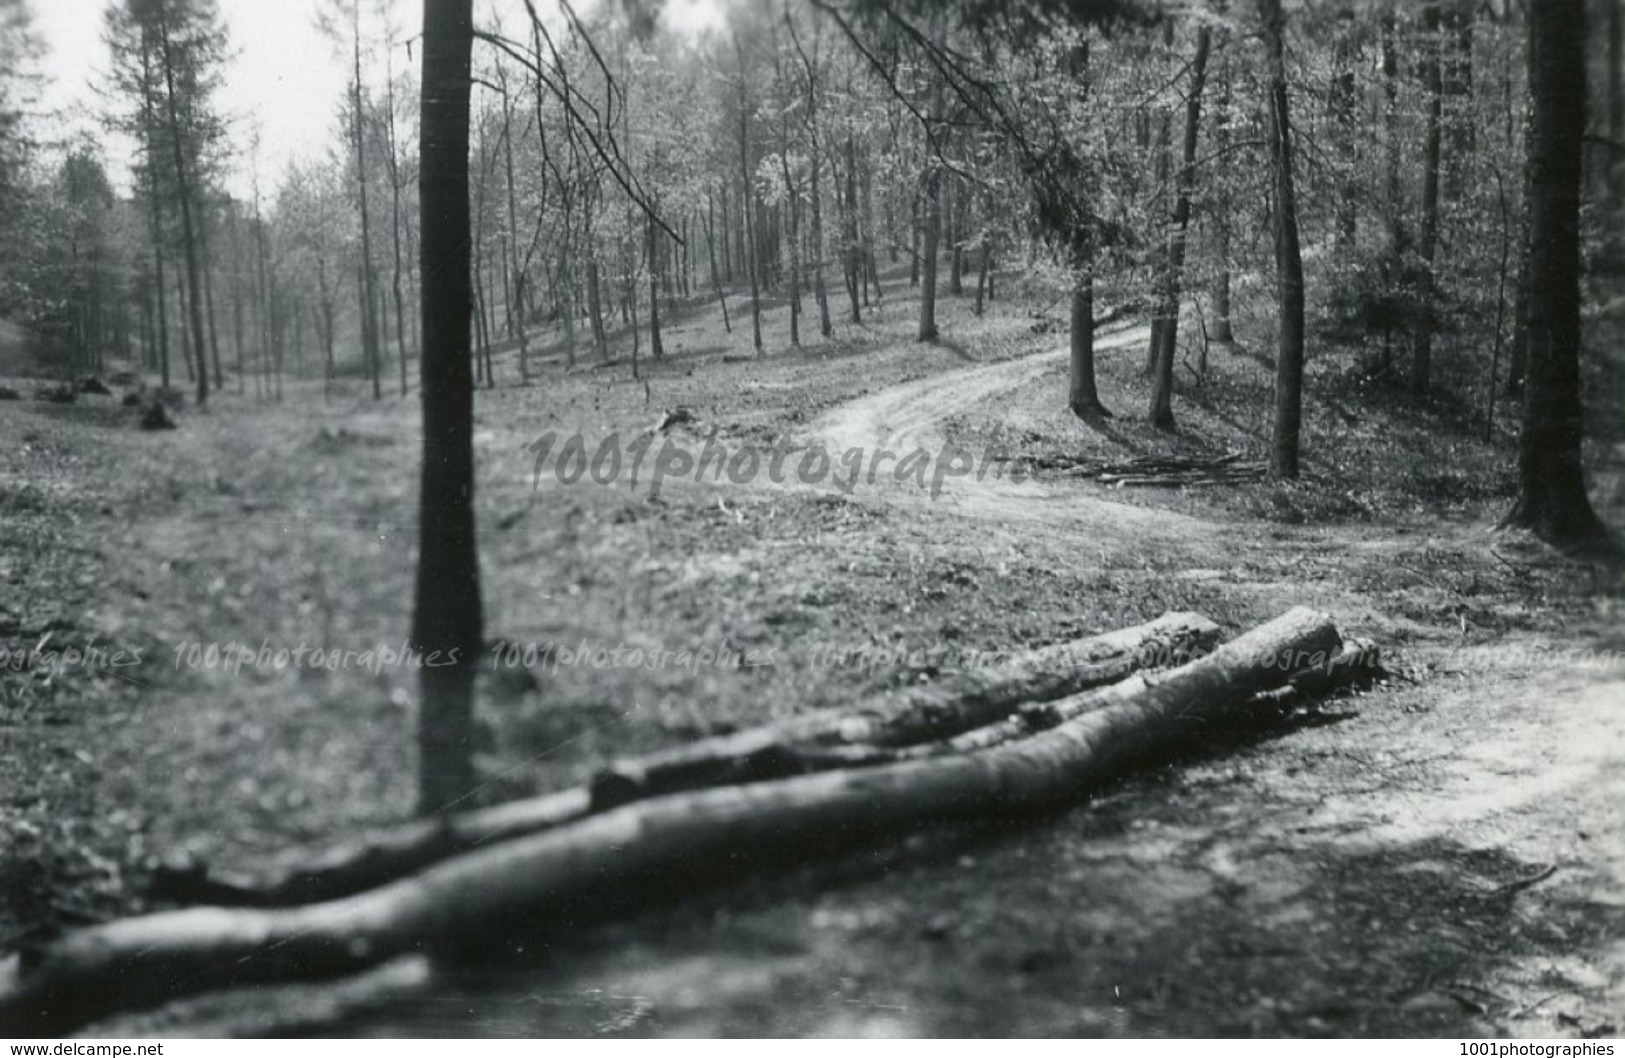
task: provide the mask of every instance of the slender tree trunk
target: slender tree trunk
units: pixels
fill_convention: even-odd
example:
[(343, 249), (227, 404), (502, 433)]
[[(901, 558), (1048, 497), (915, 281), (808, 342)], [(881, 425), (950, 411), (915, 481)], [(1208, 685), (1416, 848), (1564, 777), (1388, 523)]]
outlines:
[(217, 392), (225, 387), (220, 355), (215, 307), (213, 299), (212, 259), (207, 229), (207, 215), (199, 216), (199, 232), (200, 246), (205, 265), (203, 269), (203, 292), (208, 334), (208, 343), (213, 370), (213, 387)]
[(607, 362), (609, 357), (606, 332), (603, 319), (600, 268), (595, 254), (589, 257), (587, 269), (587, 284), (588, 306), (595, 350), (600, 361)]
[(1393, 4), (1390, 0), (1383, 9), (1380, 21), (1381, 51), (1381, 66), (1383, 78), (1385, 176), (1385, 199), (1389, 226), (1390, 274), (1397, 277), (1399, 259), (1403, 253), (1407, 239), (1404, 229), (1401, 172), (1401, 135), (1398, 104), (1399, 70), (1397, 52), (1397, 15)]
[(872, 175), (868, 152), (866, 150), (861, 167), (861, 181), (860, 188), (862, 215), (862, 226), (861, 247), (867, 275), (874, 286), (874, 298), (877, 303), (881, 300), (883, 295), (878, 271), (875, 248), (872, 183)]
[(988, 275), (988, 241), (984, 230), (978, 242), (978, 278), (974, 306), (974, 314), (980, 318), (984, 312), (984, 301)]
[(420, 165), (422, 310), (424, 344), (421, 357), (424, 451), (422, 465), (419, 556), (412, 635), (413, 648), (431, 661), (420, 669), (419, 756), (419, 812), (426, 815), (450, 810), (475, 788), (472, 755), (474, 679), (480, 659), (483, 623), (474, 512), (473, 389), (470, 373), (470, 233), (468, 173), (472, 0), (424, 0), (421, 157)]
[[(1155, 262), (1153, 269), (1157, 310), (1153, 317), (1150, 338), (1147, 346), (1143, 372), (1147, 377), (1154, 374), (1167, 320), (1163, 314), (1167, 303), (1168, 270), (1167, 245), (1164, 241), (1159, 248), (1153, 251)], [(1171, 116), (1165, 108), (1159, 115), (1156, 140), (1154, 178), (1160, 196), (1166, 197), (1169, 188), (1171, 125)]]
[(732, 244), (729, 235), (731, 229), (730, 220), (731, 216), (727, 191), (727, 181), (723, 180), (719, 186), (721, 228), (720, 237), (725, 277), (727, 284), (731, 285), (735, 282)]
[[(1232, 278), (1231, 259), (1232, 218), (1228, 203), (1220, 201), (1212, 205), (1212, 217), (1216, 274), (1212, 292), (1214, 322), (1210, 331), (1210, 340), (1227, 345), (1234, 345), (1231, 297)], [(1214, 136), (1215, 140), (1214, 153), (1223, 157), (1231, 144), (1231, 99), (1228, 60), (1223, 58), (1220, 65), (1219, 93), (1215, 109)]]
[(623, 308), (627, 315), (633, 340), (632, 353), (632, 372), (634, 379), (639, 378), (639, 363), (641, 336), (637, 313), (637, 278), (634, 269), (627, 279)]
[(780, 153), (781, 170), (789, 200), (786, 216), (789, 259), (790, 307), (790, 338), (792, 348), (801, 347), (800, 330), (800, 320), (802, 312), (800, 285), (801, 262), (799, 240), (799, 212), (796, 199), (796, 191), (789, 165), (788, 133), (781, 120)]
[(386, 145), (391, 185), (392, 255), (391, 292), (395, 311), (401, 395), (406, 396), (409, 390), (408, 373), (408, 353), (402, 280), (403, 268), (401, 178), (398, 156), (393, 73), (393, 53), (386, 43)]
[(925, 199), (920, 314), (917, 340), (922, 341), (934, 341), (939, 334), (936, 318), (936, 302), (939, 248), (942, 225), (941, 194), (941, 169), (932, 161), (924, 175), (923, 190)]
[(826, 339), (832, 335), (832, 323), (830, 315), (824, 272), (825, 266), (825, 245), (821, 201), (821, 155), (816, 133), (814, 129), (810, 148), (811, 188), (812, 261), (814, 292), (819, 314), (819, 334)]
[[(527, 335), (523, 297), (524, 272), (518, 249), (518, 215), (515, 185), (512, 140), (512, 112), (504, 79), (502, 86), (504, 165), (510, 253), (508, 264), (511, 273), (511, 290), (508, 317), (519, 341), (519, 364), (522, 384), (528, 385), (530, 381)], [(573, 347), (570, 353), (570, 361), (574, 360)]]
[(156, 355), (162, 386), (166, 391), (171, 387), (170, 342), (167, 307), (167, 295), (164, 279), (165, 269), (158, 201), (156, 194), (152, 205), (155, 234), (153, 246), (155, 275), (156, 333)]
[(1207, 63), (1211, 42), (1211, 30), (1205, 25), (1198, 30), (1195, 54), (1191, 63), (1191, 82), (1187, 93), (1181, 169), (1178, 175), (1173, 224), (1166, 252), (1166, 275), (1160, 317), (1163, 322), (1149, 414), (1150, 423), (1160, 429), (1172, 429), (1175, 423), (1172, 407), (1175, 357), (1181, 298), (1182, 276), (1195, 176), (1196, 152)]
[(237, 390), (240, 396), (246, 390), (245, 370), (245, 336), (244, 303), (240, 248), (234, 237), (234, 253), (232, 286), (232, 303), (235, 368), (238, 384)]
[(1419, 251), (1422, 262), (1422, 317), (1413, 348), (1412, 387), (1419, 393), (1426, 392), (1430, 384), (1431, 359), (1437, 312), (1437, 286), (1435, 262), (1439, 222), (1439, 191), (1442, 133), (1442, 93), (1440, 27), (1440, 9), (1436, 3), (1424, 7), (1424, 29), (1427, 35), (1422, 71), (1427, 97), (1426, 123)]
[(1285, 21), (1280, 0), (1259, 0), (1268, 64), (1269, 120), (1270, 149), (1275, 189), (1274, 233), (1278, 293), (1279, 339), (1275, 385), (1275, 416), (1270, 465), (1271, 477), (1289, 479), (1298, 477), (1302, 403), (1302, 388), (1305, 334), (1304, 315), (1304, 285), (1293, 173), (1293, 149), (1284, 52)]
[(910, 286), (918, 286), (920, 282), (920, 269), (922, 225), (920, 199), (922, 191), (916, 188), (916, 193), (912, 198), (910, 224)]
[(209, 391), (208, 373), (202, 357), (205, 345), (201, 290), (201, 266), (198, 243), (193, 214), (193, 184), (187, 169), (183, 144), (183, 130), (176, 93), (174, 64), (167, 18), (161, 16), (158, 20), (169, 127), (177, 197), (180, 209), (184, 257), (186, 262), (191, 345), (197, 351), (197, 401), (200, 407), (206, 403)]
[(664, 351), (660, 327), (659, 304), (660, 249), (660, 238), (653, 212), (647, 217), (647, 252), (649, 275), (649, 299), (651, 355), (654, 360), (664, 359)]
[(187, 286), (185, 277), (178, 264), (175, 271), (175, 285), (177, 301), (177, 316), (180, 323), (181, 353), (189, 382), (196, 383), (198, 376), (193, 354), (193, 333), (188, 324), (190, 318)]
[(361, 48), (358, 4), (356, 8), (356, 21), (352, 28), (353, 80), (352, 84), (353, 122), (353, 143), (357, 174), (362, 263), (360, 295), (363, 315), (362, 334), (364, 355), (372, 382), (374, 400), (382, 398), (381, 355), (375, 311), (374, 271), (371, 251), (369, 199), (366, 176)]
[(751, 173), (749, 147), (749, 111), (743, 91), (743, 74), (741, 84), (739, 135), (740, 168), (742, 181), (741, 200), (744, 217), (744, 237), (750, 248), (748, 264), (751, 287), (753, 346), (759, 353), (763, 349), (760, 306), (761, 268), (755, 232), (751, 220)]
[(705, 231), (708, 255), (709, 270), (712, 282), (722, 313), (726, 333), (731, 334), (731, 324), (726, 299), (717, 265), (715, 215), (713, 196), (708, 189), (707, 194), (707, 210), (705, 220)]
[(843, 243), (842, 264), (850, 302), (850, 319), (853, 324), (861, 323), (861, 274), (856, 195), (855, 162), (855, 152), (853, 140), (849, 133), (845, 145), (845, 166), (843, 202), (841, 217), (842, 221)]
[(1564, 549), (1583, 551), (1615, 550), (1587, 495), (1582, 466), (1582, 406), (1580, 396), (1580, 217), (1586, 84), (1584, 0), (1544, 0), (1528, 8), (1530, 82), (1533, 110), (1528, 162), (1531, 178), (1528, 295), (1526, 386), (1519, 457), (1520, 499), (1507, 520)]

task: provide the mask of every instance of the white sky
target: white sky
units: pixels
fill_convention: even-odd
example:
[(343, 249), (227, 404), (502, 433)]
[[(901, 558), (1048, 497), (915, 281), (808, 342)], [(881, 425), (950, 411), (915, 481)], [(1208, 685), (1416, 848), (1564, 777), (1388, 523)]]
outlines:
[[(314, 19), (320, 0), (217, 0), (235, 53), (216, 102), (224, 113), (236, 119), (234, 165), (227, 189), (243, 198), (250, 194), (252, 163), (249, 147), (251, 130), (257, 126), (260, 136), (259, 168), (262, 191), (269, 194), (282, 170), (292, 161), (322, 155), (333, 144), (337, 109), (347, 82), (347, 66), (332, 44), (315, 30)], [(101, 36), (103, 12), (111, 0), (28, 0), (37, 32), (47, 49), (42, 68), (49, 80), (40, 102), (49, 110), (63, 113), (70, 130), (87, 132), (107, 147), (116, 182), (124, 183), (123, 162), (128, 146), (113, 142), (97, 120), (103, 105), (92, 86), (104, 79), (110, 62)], [(673, 25), (696, 28), (719, 23), (718, 0), (667, 0), (667, 18)], [(489, 25), (491, 13), (501, 12), (506, 27), (526, 25), (523, 0), (476, 0), (476, 23)], [(402, 38), (416, 36), (421, 24), (422, 0), (393, 0)], [(538, 0), (537, 9), (545, 13), (556, 8), (549, 0)], [(396, 56), (397, 71), (407, 63), (404, 48)], [(594, 7), (590, 0), (577, 8)]]

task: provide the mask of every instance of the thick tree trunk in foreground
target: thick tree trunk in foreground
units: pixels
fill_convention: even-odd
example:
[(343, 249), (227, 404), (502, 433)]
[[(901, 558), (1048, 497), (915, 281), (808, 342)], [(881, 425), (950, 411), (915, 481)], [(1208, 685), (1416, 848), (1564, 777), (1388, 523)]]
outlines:
[(1582, 466), (1582, 410), (1579, 387), (1580, 317), (1580, 255), (1579, 216), (1582, 170), (1582, 140), (1585, 123), (1584, 5), (1582, 0), (1546, 0), (1529, 8), (1529, 63), (1533, 113), (1529, 143), (1530, 200), (1527, 257), (1527, 324), (1524, 413), (1519, 462), (1521, 497), (1506, 521), (1529, 529), (1558, 547), (1580, 550), (1612, 550), (1612, 543), (1586, 495)]
[(1270, 472), (1274, 478), (1292, 479), (1298, 477), (1305, 333), (1304, 282), (1297, 219), (1293, 169), (1293, 155), (1284, 52), (1284, 18), (1280, 0), (1258, 0), (1269, 63), (1270, 146), (1275, 188), (1274, 235), (1278, 296), (1279, 338), (1274, 400), (1275, 406)]
[(154, 894), (165, 900), (280, 906), (347, 895), (389, 881), (490, 841), (557, 826), (591, 812), (659, 794), (731, 782), (756, 781), (819, 769), (805, 748), (853, 740), (899, 746), (943, 737), (1005, 717), (1022, 702), (1046, 700), (1117, 680), (1142, 667), (1164, 667), (1204, 653), (1218, 641), (1218, 627), (1197, 613), (1171, 613), (1142, 625), (1042, 648), (990, 669), (961, 673), (849, 710), (808, 714), (782, 723), (700, 741), (635, 760), (621, 761), (599, 773), (590, 790), (584, 787), (422, 822), (377, 830), (347, 844), (286, 860), (257, 877), (224, 876), (197, 865), (163, 868), (154, 879)]
[(423, 350), (420, 356), (424, 443), (421, 478), (420, 541), (412, 635), (413, 647), (426, 657), (420, 680), (418, 808), (424, 814), (445, 812), (473, 789), (472, 707), (483, 625), (474, 517), (473, 385), (470, 373), (470, 238), (468, 174), (470, 75), (472, 39), (471, 0), (427, 0), (424, 11), (420, 185)]
[(1343, 642), (1328, 617), (1300, 607), (1176, 671), (1144, 693), (1065, 721), (1042, 733), (981, 752), (706, 790), (632, 804), (567, 826), (456, 857), (409, 878), (349, 898), (282, 911), (194, 909), (144, 916), (78, 931), (43, 948), (25, 969), (15, 957), (0, 965), (0, 1020), (28, 1031), (59, 1033), (115, 1010), (152, 1005), (196, 991), (352, 972), (427, 945), (465, 944), (519, 927), (624, 909), (629, 895), (646, 899), (737, 878), (742, 862), (766, 864), (932, 823), (1008, 817), (1054, 809), (1131, 766), (1212, 731), (1215, 724), (1247, 709), (1248, 699), (1338, 657)]

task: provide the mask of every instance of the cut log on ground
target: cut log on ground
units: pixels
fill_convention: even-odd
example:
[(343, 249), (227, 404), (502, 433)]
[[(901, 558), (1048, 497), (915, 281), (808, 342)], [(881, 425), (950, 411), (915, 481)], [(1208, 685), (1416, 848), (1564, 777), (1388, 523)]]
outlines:
[(1268, 467), (1262, 462), (1242, 462), (1239, 453), (1228, 453), (1219, 457), (1147, 456), (1114, 463), (1106, 463), (1065, 455), (1038, 457), (1028, 461), (1029, 468), (1062, 471), (1069, 477), (1090, 478), (1112, 487), (1181, 487), (1243, 483), (1262, 480)]
[(154, 1005), (185, 994), (246, 984), (326, 977), (355, 971), (422, 947), (469, 945), (470, 939), (543, 924), (595, 900), (624, 900), (628, 891), (671, 894), (738, 876), (741, 859), (771, 862), (885, 833), (907, 832), (923, 825), (1038, 812), (1066, 804), (1127, 767), (1186, 745), (1245, 707), (1247, 693), (1267, 690), (1339, 653), (1343, 641), (1327, 616), (1300, 607), (1186, 665), (1119, 703), (1075, 717), (1037, 735), (978, 752), (657, 797), (441, 862), (409, 878), (340, 900), (285, 910), (197, 908), (145, 916), (80, 930), (0, 965), (0, 1022), (18, 1033), (59, 1034), (119, 1010)]
[(164, 864), (153, 875), (152, 896), (174, 902), (276, 907), (333, 899), (372, 888), (460, 852), (546, 829), (649, 796), (716, 785), (772, 779), (849, 765), (845, 760), (815, 751), (818, 743), (860, 742), (901, 745), (937, 739), (1003, 718), (1025, 702), (1046, 700), (1119, 680), (1141, 667), (1167, 667), (1212, 649), (1219, 637), (1218, 625), (1196, 613), (1170, 613), (1142, 625), (1032, 650), (998, 667), (958, 673), (851, 710), (810, 714), (778, 724), (701, 741), (644, 758), (619, 762), (601, 772), (587, 788), (550, 794), (462, 814), (380, 829), (327, 851), (285, 860), (255, 875), (233, 875), (191, 862)]
[(1171, 613), (1143, 625), (1034, 650), (995, 668), (955, 673), (931, 684), (913, 687), (853, 711), (801, 716), (780, 724), (706, 740), (605, 768), (591, 783), (594, 806), (610, 807), (651, 796), (730, 783), (776, 778), (826, 767), (816, 749), (821, 746), (858, 745), (897, 747), (941, 740), (1004, 719), (1023, 703), (1050, 700), (1118, 681), (1137, 670), (1178, 664), (1210, 650), (1219, 638), (1217, 625), (1197, 613)]

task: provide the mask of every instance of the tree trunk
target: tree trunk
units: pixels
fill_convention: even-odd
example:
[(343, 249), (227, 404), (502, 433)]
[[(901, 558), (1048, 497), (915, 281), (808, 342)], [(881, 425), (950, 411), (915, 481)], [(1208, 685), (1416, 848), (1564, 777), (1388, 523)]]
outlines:
[(1544, 0), (1528, 8), (1529, 68), (1533, 113), (1528, 162), (1532, 192), (1527, 274), (1528, 308), (1525, 394), (1519, 458), (1520, 498), (1507, 520), (1566, 550), (1604, 552), (1615, 549), (1586, 494), (1582, 465), (1582, 407), (1580, 397), (1580, 215), (1586, 78), (1584, 57), (1585, 23), (1583, 0)]
[(1094, 287), (1092, 239), (1083, 234), (1080, 253), (1074, 258), (1074, 267), (1078, 274), (1071, 297), (1070, 330), (1070, 384), (1069, 407), (1080, 418), (1105, 418), (1111, 415), (1101, 402), (1097, 393), (1094, 351), (1093, 292)]
[(343, 899), (281, 911), (200, 908), (149, 915), (81, 930), (50, 943), (24, 969), (16, 956), (0, 965), (0, 1017), (37, 1033), (60, 1034), (111, 1010), (148, 1006), (191, 992), (353, 972), (413, 950), (441, 947), (508, 932), (547, 913), (563, 919), (612, 914), (634, 896), (645, 900), (737, 879), (742, 863), (796, 862), (816, 851), (917, 831), (927, 825), (1052, 811), (1130, 769), (1204, 737), (1218, 725), (1251, 715), (1250, 698), (1283, 686), (1294, 676), (1340, 657), (1342, 638), (1326, 616), (1298, 608), (1171, 673), (1152, 688), (1066, 720), (1046, 731), (986, 750), (661, 797), (444, 861), (407, 879)]
[(1182, 276), (1195, 175), (1196, 152), (1207, 63), (1211, 41), (1211, 30), (1205, 25), (1198, 30), (1196, 49), (1191, 65), (1191, 83), (1187, 94), (1181, 168), (1178, 177), (1173, 222), (1166, 253), (1166, 272), (1159, 318), (1163, 321), (1149, 414), (1151, 424), (1160, 429), (1172, 429), (1175, 423), (1172, 407), (1174, 367), (1181, 299)]
[(231, 285), (235, 366), (238, 384), (237, 391), (240, 395), (244, 393), (246, 388), (245, 369), (245, 330), (243, 284), (241, 266), (240, 245), (234, 237), (234, 247), (233, 276)]
[(587, 268), (587, 285), (588, 307), (594, 344), (600, 362), (607, 362), (609, 358), (607, 336), (603, 319), (600, 268), (595, 253), (589, 256)]
[[(1167, 322), (1163, 314), (1166, 304), (1166, 289), (1169, 281), (1168, 275), (1167, 244), (1164, 240), (1160, 246), (1152, 251), (1154, 261), (1153, 270), (1157, 309), (1153, 316), (1150, 336), (1147, 346), (1143, 374), (1149, 377), (1155, 373), (1162, 342), (1162, 334)], [(1171, 131), (1171, 114), (1164, 108), (1158, 118), (1154, 171), (1154, 179), (1160, 201), (1166, 201), (1171, 163), (1170, 151)], [(1171, 23), (1169, 23), (1167, 43), (1172, 44)]]
[(207, 214), (199, 218), (199, 238), (204, 264), (202, 272), (205, 316), (207, 320), (208, 343), (213, 370), (213, 386), (216, 391), (223, 389), (224, 383), (220, 354), (215, 306), (213, 298), (212, 263), (207, 230)]
[(420, 356), (424, 444), (420, 496), (420, 545), (411, 645), (427, 660), (436, 656), (443, 664), (425, 664), (420, 671), (418, 810), (424, 815), (447, 812), (475, 788), (472, 752), (474, 681), (481, 652), (482, 612), (474, 512), (473, 389), (470, 371), (470, 236), (468, 159), (473, 0), (424, 0), (420, 166), (422, 313), (423, 348)]
[(802, 268), (799, 226), (799, 212), (796, 189), (789, 164), (788, 130), (781, 118), (779, 152), (782, 177), (784, 181), (788, 200), (785, 217), (789, 262), (790, 324), (790, 343), (793, 348), (801, 348), (800, 325), (802, 310), (800, 281)]
[(707, 210), (705, 220), (705, 230), (708, 255), (709, 270), (714, 290), (717, 296), (724, 320), (725, 332), (731, 334), (731, 322), (727, 308), (726, 297), (717, 265), (715, 215), (712, 194), (707, 190)]
[(988, 242), (985, 229), (979, 240), (978, 247), (978, 275), (975, 299), (973, 310), (976, 317), (981, 317), (984, 312), (984, 302), (986, 291), (988, 275)]
[(375, 309), (374, 275), (370, 241), (370, 217), (365, 154), (361, 47), (359, 22), (361, 6), (355, 6), (356, 22), (352, 29), (353, 80), (352, 87), (353, 123), (353, 145), (356, 164), (362, 259), (362, 288), (360, 294), (363, 316), (362, 334), (364, 355), (371, 378), (374, 400), (382, 398), (381, 353)]
[(760, 267), (755, 234), (751, 220), (750, 202), (753, 197), (751, 193), (748, 123), (749, 113), (743, 86), (744, 82), (742, 71), (741, 82), (739, 133), (740, 170), (742, 182), (741, 201), (744, 218), (744, 241), (750, 247), (748, 263), (751, 292), (753, 347), (758, 352), (762, 351), (760, 296)]
[(873, 285), (875, 303), (881, 302), (883, 296), (878, 269), (875, 249), (872, 180), (872, 170), (869, 153), (866, 149), (862, 160), (860, 190), (862, 215), (861, 220), (862, 225), (860, 243), (866, 274)]
[(861, 322), (861, 294), (860, 257), (857, 214), (855, 168), (855, 152), (852, 137), (848, 135), (845, 146), (845, 168), (844, 191), (840, 192), (842, 232), (842, 266), (849, 297), (851, 323), (856, 324)]
[(1436, 290), (1435, 261), (1439, 222), (1439, 191), (1442, 133), (1442, 93), (1440, 27), (1440, 9), (1436, 3), (1424, 7), (1424, 29), (1427, 35), (1422, 71), (1427, 97), (1419, 251), (1422, 263), (1422, 316), (1413, 349), (1412, 386), (1417, 393), (1425, 393), (1429, 387), (1433, 339), (1436, 328)]
[(403, 270), (401, 176), (399, 166), (393, 72), (393, 53), (386, 43), (386, 146), (390, 176), (392, 257), (391, 290), (396, 321), (400, 391), (403, 398), (408, 392), (408, 354), (402, 278)]
[(1391, 282), (1397, 283), (1401, 272), (1401, 262), (1408, 238), (1405, 230), (1401, 172), (1401, 134), (1398, 101), (1399, 71), (1397, 55), (1397, 15), (1393, 4), (1390, 0), (1383, 9), (1380, 21), (1381, 49), (1381, 65), (1383, 77), (1385, 174), (1385, 199), (1388, 222), (1388, 272)]
[(1606, 105), (1608, 137), (1610, 142), (1608, 149), (1611, 194), (1614, 208), (1625, 220), (1625, 0), (1608, 0), (1605, 4), (1607, 27), (1607, 96)]
[[(1211, 206), (1214, 240), (1213, 251), (1217, 270), (1212, 291), (1214, 321), (1209, 336), (1213, 342), (1234, 346), (1231, 297), (1232, 285), (1231, 259), (1232, 216), (1229, 203), (1221, 200)], [(1219, 93), (1215, 108), (1214, 135), (1214, 156), (1224, 156), (1231, 145), (1231, 91), (1228, 57), (1220, 58)]]
[(174, 59), (171, 49), (167, 17), (161, 15), (158, 20), (166, 99), (177, 197), (182, 224), (183, 251), (187, 269), (188, 305), (191, 345), (197, 356), (197, 402), (200, 407), (206, 404), (209, 391), (207, 366), (204, 362), (205, 341), (201, 289), (201, 265), (193, 212), (193, 187), (184, 156), (182, 128), (176, 95)]
[(651, 357), (656, 360), (664, 359), (664, 351), (660, 326), (659, 302), (660, 254), (660, 239), (653, 211), (647, 216), (647, 261), (649, 273), (649, 320)]
[(196, 382), (198, 375), (193, 355), (192, 332), (188, 326), (189, 314), (186, 278), (177, 263), (174, 282), (177, 300), (177, 316), (180, 323), (180, 332), (182, 359), (189, 382)]
[(910, 234), (910, 286), (918, 286), (920, 282), (920, 268), (922, 224), (921, 218), (920, 199), (923, 192), (923, 180), (922, 185), (911, 198)]
[(941, 171), (935, 162), (930, 162), (922, 181), (925, 196), (920, 311), (917, 341), (935, 341), (938, 336), (936, 317), (936, 304), (939, 246), (942, 224), (941, 197)]
[(1305, 331), (1304, 318), (1304, 285), (1293, 173), (1293, 157), (1284, 50), (1284, 17), (1280, 0), (1259, 0), (1268, 62), (1269, 119), (1270, 150), (1275, 191), (1274, 234), (1278, 300), (1279, 336), (1274, 399), (1274, 424), (1269, 473), (1275, 478), (1292, 479), (1298, 477)]
[(161, 221), (157, 196), (153, 200), (155, 293), (157, 328), (156, 339), (156, 351), (162, 387), (167, 391), (171, 386), (171, 378), (167, 300), (164, 278), (165, 266), (162, 245)]

